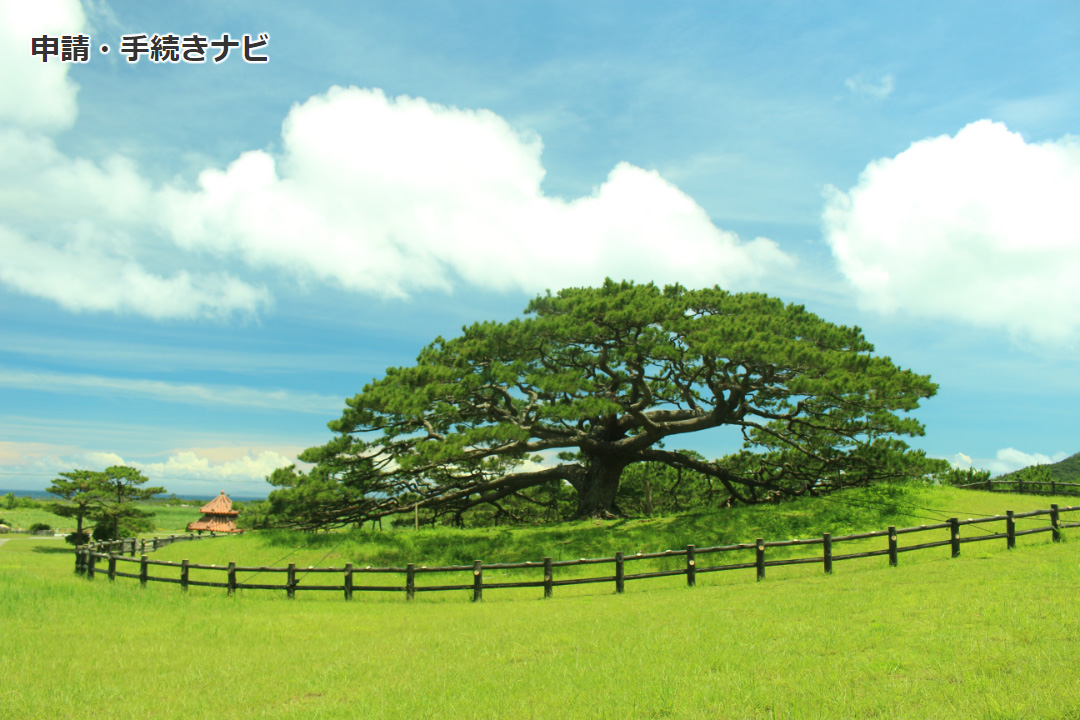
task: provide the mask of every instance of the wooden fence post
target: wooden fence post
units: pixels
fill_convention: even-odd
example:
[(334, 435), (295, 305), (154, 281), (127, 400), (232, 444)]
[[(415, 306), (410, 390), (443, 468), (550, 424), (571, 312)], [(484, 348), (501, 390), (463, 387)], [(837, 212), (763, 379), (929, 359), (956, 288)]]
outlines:
[(695, 545), (687, 545), (687, 552), (686, 568), (687, 584), (689, 588), (695, 586), (696, 580), (696, 568)]
[(1015, 549), (1015, 529), (1014, 512), (1008, 509), (1006, 521), (1007, 529), (1007, 549)]
[(1019, 477), (1017, 481), (1017, 492), (1022, 494), (1024, 492), (1023, 483), (1022, 477)]
[(146, 543), (145, 539), (142, 539), (140, 545), (141, 543), (140, 554), (147, 552), (146, 551)]
[(756, 562), (757, 580), (760, 581), (765, 578), (765, 552), (764, 539), (758, 538), (756, 541)]
[(344, 588), (344, 592), (345, 600), (348, 601), (352, 600), (353, 590), (353, 567), (352, 563), (346, 563), (345, 567)]
[(1061, 542), (1061, 537), (1060, 522), (1058, 504), (1051, 504), (1051, 514), (1052, 538), (1053, 542)]
[(949, 518), (948, 522), (950, 526), (949, 530), (950, 534), (951, 548), (951, 557), (955, 558), (960, 556), (960, 535), (959, 531), (958, 518)]
[(620, 594), (624, 592), (624, 553), (620, 551), (615, 553), (615, 569), (616, 593)]
[(109, 561), (108, 577), (110, 581), (115, 581), (116, 565), (116, 556), (110, 554)]
[(236, 592), (236, 567), (235, 562), (230, 562), (227, 569), (227, 579), (228, 589), (227, 594), (231, 596)]
[(552, 557), (544, 557), (544, 598), (552, 598), (553, 580), (553, 576)]
[(413, 563), (409, 563), (406, 567), (406, 599), (409, 601), (413, 600), (415, 592), (415, 567)]
[(140, 572), (139, 576), (141, 585), (145, 586), (148, 581), (148, 556), (142, 553), (140, 563)]
[(295, 563), (291, 563), (288, 565), (287, 576), (287, 596), (289, 599), (293, 599), (295, 595), (296, 580), (295, 579)]
[(888, 529), (889, 551), (889, 563), (890, 567), (896, 567), (898, 564), (897, 541), (896, 529), (895, 526), (889, 526)]
[(88, 579), (92, 580), (94, 579), (95, 571), (96, 558), (94, 554), (94, 550), (92, 549), (87, 552), (87, 569)]
[(182, 590), (186, 592), (188, 590), (189, 578), (189, 563), (188, 559), (183, 559), (181, 565), (181, 571), (180, 582)]
[(986, 483), (986, 487), (987, 491), (992, 491), (992, 481), (988, 478), (987, 477)]
[(482, 600), (482, 589), (483, 585), (482, 566), (482, 561), (478, 559), (474, 560), (473, 569), (474, 578), (473, 581), (473, 602), (477, 602)]
[(1052, 480), (1051, 483), (1051, 495), (1056, 495), (1056, 480)]
[(84, 553), (83, 546), (77, 546), (75, 553), (75, 566), (74, 570), (76, 574), (81, 574), (83, 569), (82, 565), (83, 553)]
[(830, 533), (823, 533), (823, 558), (824, 572), (827, 574), (832, 574), (833, 570), (832, 563), (832, 539)]

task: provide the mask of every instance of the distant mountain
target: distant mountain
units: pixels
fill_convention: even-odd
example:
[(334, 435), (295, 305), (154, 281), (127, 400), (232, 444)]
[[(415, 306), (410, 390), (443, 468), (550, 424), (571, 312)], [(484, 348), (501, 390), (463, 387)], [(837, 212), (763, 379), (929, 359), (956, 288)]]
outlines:
[[(1049, 464), (1042, 466), (1049, 470), (1055, 480), (1065, 482), (1080, 482), (1080, 453), (1077, 453), (1057, 463)], [(994, 479), (1005, 480), (1015, 480), (1022, 470), (1018, 470), (1000, 476)]]

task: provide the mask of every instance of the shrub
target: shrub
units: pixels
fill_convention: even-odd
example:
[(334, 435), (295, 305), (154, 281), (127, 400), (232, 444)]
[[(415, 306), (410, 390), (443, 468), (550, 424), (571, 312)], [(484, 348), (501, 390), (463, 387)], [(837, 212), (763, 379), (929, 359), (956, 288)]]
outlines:
[(51, 526), (46, 523), (37, 522), (31, 525), (28, 531), (32, 534), (52, 534), (53, 530)]
[(78, 533), (72, 532), (65, 537), (65, 542), (76, 546), (90, 543), (91, 536), (90, 533), (84, 530), (84, 531)]
[(937, 475), (936, 477), (942, 485), (948, 485), (955, 486), (975, 483), (984, 482), (990, 478), (990, 471), (980, 471), (973, 468), (965, 469), (951, 468), (945, 472)]

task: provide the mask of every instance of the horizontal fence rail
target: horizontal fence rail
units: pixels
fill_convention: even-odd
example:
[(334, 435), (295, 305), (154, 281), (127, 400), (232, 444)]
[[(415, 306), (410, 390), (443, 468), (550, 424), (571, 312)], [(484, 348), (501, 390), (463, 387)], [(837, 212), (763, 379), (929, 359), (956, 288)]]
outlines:
[[(684, 549), (632, 554), (616, 553), (614, 557), (532, 561), (504, 563), (485, 563), (476, 559), (471, 565), (382, 567), (345, 565), (341, 567), (276, 567), (240, 566), (231, 561), (227, 566), (151, 560), (146, 553), (179, 541), (202, 539), (198, 536), (174, 536), (141, 542), (139, 559), (134, 557), (135, 539), (80, 546), (76, 552), (76, 570), (91, 579), (106, 570), (96, 567), (99, 561), (106, 562), (109, 580), (119, 577), (136, 578), (144, 585), (151, 581), (178, 584), (184, 591), (193, 586), (223, 588), (231, 595), (240, 589), (284, 591), (290, 599), (299, 591), (335, 591), (350, 601), (356, 592), (399, 592), (411, 601), (417, 592), (448, 591), (470, 591), (473, 601), (481, 600), (485, 589), (520, 588), (543, 588), (543, 597), (552, 598), (553, 587), (597, 583), (614, 584), (615, 593), (623, 593), (627, 581), (684, 575), (688, 586), (694, 586), (699, 573), (754, 569), (758, 581), (764, 580), (767, 567), (804, 564), (821, 564), (825, 573), (833, 573), (834, 562), (887, 555), (890, 566), (897, 566), (899, 553), (949, 546), (952, 558), (959, 557), (961, 544), (1004, 539), (1008, 549), (1014, 549), (1017, 537), (1050, 531), (1054, 542), (1061, 541), (1063, 529), (1080, 527), (1080, 522), (1062, 523), (1060, 514), (1080, 511), (1080, 506), (1059, 507), (1055, 504), (1048, 509), (962, 520), (953, 517), (942, 523), (833, 536), (827, 532), (820, 538), (767, 541), (758, 537), (754, 542), (708, 547), (689, 545)], [(536, 580), (513, 582), (485, 582), (484, 571), (506, 570), (531, 568), (543, 573)], [(613, 575), (555, 578), (555, 568), (603, 564), (613, 566)], [(887, 547), (875, 550), (835, 554), (834, 544), (873, 538), (887, 538)], [(685, 558), (681, 568), (632, 573), (634, 561), (667, 558)], [(753, 550), (753, 561), (699, 566), (700, 556)], [(818, 546), (821, 550), (812, 556), (766, 559), (767, 548)], [(450, 584), (417, 584), (417, 575), (472, 572), (469, 581)], [(947, 538), (900, 546), (899, 535), (947, 530)], [(257, 583), (237, 581), (237, 574), (284, 574), (284, 583)], [(1004, 532), (993, 532), (977, 528), (984, 534), (961, 536), (961, 527), (1004, 522)], [(364, 577), (391, 573), (404, 581), (394, 585), (363, 584)], [(1049, 525), (1017, 530), (1015, 520), (1049, 515)], [(191, 570), (223, 573), (222, 580), (197, 580), (190, 577)], [(299, 583), (310, 575), (334, 578), (333, 584)], [(152, 575), (149, 568), (171, 568), (171, 575)]]
[(128, 554), (133, 558), (137, 550), (142, 554), (160, 549), (177, 542), (184, 542), (224, 536), (238, 533), (219, 533), (210, 530), (208, 535), (197, 534), (175, 535), (148, 539), (123, 538), (112, 541), (102, 541), (76, 547), (75, 572), (81, 574), (88, 573), (91, 579), (95, 570), (96, 559), (108, 559), (117, 555), (123, 561), (122, 555)]
[(1030, 494), (1063, 495), (1080, 495), (1080, 483), (1065, 482), (1053, 480), (1043, 481), (1021, 480), (987, 480), (954, 486), (963, 489), (976, 489), (994, 492), (1010, 492)]

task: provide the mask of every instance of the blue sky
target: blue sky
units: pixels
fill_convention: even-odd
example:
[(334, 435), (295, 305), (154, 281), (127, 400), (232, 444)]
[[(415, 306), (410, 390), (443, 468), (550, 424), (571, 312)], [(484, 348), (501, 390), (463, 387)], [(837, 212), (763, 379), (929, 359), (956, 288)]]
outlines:
[[(928, 432), (912, 444), (957, 464), (1001, 472), (1079, 452), (1080, 344), (1080, 8), (1074, 3), (637, 2), (167, 3), (0, 0), (0, 487), (42, 489), (59, 471), (131, 463), (176, 494), (263, 495), (267, 473), (324, 441), (345, 400), (390, 366), (409, 365), (427, 342), (477, 320), (509, 320), (543, 289), (598, 284), (606, 277), (768, 292), (839, 323), (860, 325), (879, 353), (940, 383), (940, 391), (917, 412)], [(130, 63), (118, 52), (123, 35), (269, 36), (265, 63), (245, 63), (237, 49), (221, 63)], [(93, 38), (86, 64), (31, 57), (31, 37), (82, 34)], [(736, 448), (728, 433), (688, 439), (688, 445), (715, 457)]]

